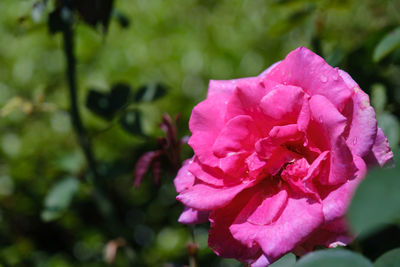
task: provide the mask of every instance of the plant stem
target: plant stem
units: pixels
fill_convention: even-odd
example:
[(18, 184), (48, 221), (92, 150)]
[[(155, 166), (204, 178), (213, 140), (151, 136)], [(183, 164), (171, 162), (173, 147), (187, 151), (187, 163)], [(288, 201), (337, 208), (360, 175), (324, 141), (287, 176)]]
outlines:
[(63, 33), (64, 47), (64, 51), (66, 58), (67, 64), (66, 73), (68, 84), (70, 103), (70, 112), (74, 129), (77, 135), (78, 141), (84, 153), (91, 172), (95, 181), (99, 176), (97, 169), (97, 165), (93, 153), (90, 140), (88, 137), (86, 130), (83, 125), (80, 114), (77, 98), (76, 68), (76, 61), (74, 53), (74, 34), (71, 24), (65, 27)]

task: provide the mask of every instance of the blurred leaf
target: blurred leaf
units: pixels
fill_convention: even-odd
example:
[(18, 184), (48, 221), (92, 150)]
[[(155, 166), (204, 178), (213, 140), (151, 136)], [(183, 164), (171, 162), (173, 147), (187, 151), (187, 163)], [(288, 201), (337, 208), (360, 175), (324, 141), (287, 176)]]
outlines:
[(377, 115), (378, 114), (383, 113), (384, 109), (386, 105), (387, 100), (386, 95), (386, 88), (381, 84), (374, 84), (373, 86), (372, 84), (371, 95), (371, 103), (375, 110)]
[(35, 2), (32, 9), (31, 13), (31, 17), (34, 22), (37, 23), (41, 21), (42, 20), (46, 10), (46, 2), (44, 1), (38, 1), (40, 2)]
[(397, 118), (393, 115), (387, 112), (384, 113), (377, 116), (378, 126), (381, 127), (388, 139), (389, 143), (392, 147), (396, 147), (399, 143), (400, 139), (400, 124)]
[(61, 7), (56, 9), (52, 12), (49, 14), (48, 23), (48, 27), (51, 34), (54, 34), (58, 32), (64, 31), (68, 26), (68, 25), (72, 24), (73, 20), (73, 14), (71, 10), (69, 8), (65, 7)]
[(400, 263), (400, 248), (396, 248), (387, 252), (377, 259), (374, 264), (375, 267), (398, 267)]
[(294, 254), (290, 253), (288, 253), (277, 261), (270, 265), (270, 267), (293, 267), (295, 265), (296, 261), (296, 256)]
[(113, 4), (113, 0), (73, 0), (72, 5), (78, 12), (84, 21), (91, 26), (95, 27), (100, 24), (103, 26), (104, 30), (107, 30), (112, 10)]
[(135, 109), (131, 109), (124, 112), (124, 113), (120, 118), (119, 122), (123, 129), (129, 133), (135, 135), (143, 135), (141, 114), (139, 110)]
[(300, 26), (312, 13), (315, 9), (315, 5), (311, 4), (308, 4), (303, 8), (293, 13), (288, 17), (286, 17), (278, 21), (271, 26), (268, 31), (269, 35), (274, 36), (279, 36), (287, 33), (291, 31), (296, 27)]
[(128, 103), (130, 92), (130, 88), (127, 84), (119, 83), (113, 86), (110, 93), (108, 94), (97, 91), (93, 89), (89, 90), (86, 100), (86, 106), (94, 113), (106, 119), (112, 119), (117, 111), (124, 107)]
[(328, 249), (326, 250), (322, 250), (310, 253), (301, 258), (294, 266), (297, 267), (339, 267), (337, 266), (344, 267), (373, 267), (372, 263), (366, 258), (361, 255), (347, 250), (341, 249)]
[(156, 84), (150, 85), (146, 85), (139, 88), (135, 96), (135, 101), (140, 102), (148, 102), (156, 100), (162, 97), (167, 94), (167, 88), (162, 84), (158, 83)]
[(373, 55), (373, 61), (378, 62), (396, 49), (400, 47), (400, 27), (398, 27), (386, 35), (385, 36), (378, 44), (375, 48)]
[[(354, 196), (349, 209), (348, 216), (350, 222), (353, 229), (356, 233), (363, 232), (363, 234), (367, 234), (375, 230), (383, 224), (392, 222), (400, 215), (400, 193), (399, 195), (400, 182), (399, 176), (400, 167), (397, 163), (395, 168), (387, 169), (376, 169), (371, 171), (357, 189)], [(395, 159), (397, 160), (398, 155), (396, 152)]]
[(53, 186), (49, 191), (45, 199), (44, 204), (44, 209), (41, 214), (41, 218), (45, 221), (51, 221), (59, 218), (62, 214), (68, 207), (79, 187), (79, 180), (74, 177), (66, 177)]
[(129, 19), (126, 15), (115, 9), (114, 9), (112, 13), (113, 16), (117, 21), (122, 28), (128, 28), (130, 24), (130, 20)]
[(345, 55), (342, 49), (338, 48), (336, 48), (333, 52), (326, 57), (326, 62), (330, 65), (334, 67), (340, 66), (339, 65), (345, 57)]

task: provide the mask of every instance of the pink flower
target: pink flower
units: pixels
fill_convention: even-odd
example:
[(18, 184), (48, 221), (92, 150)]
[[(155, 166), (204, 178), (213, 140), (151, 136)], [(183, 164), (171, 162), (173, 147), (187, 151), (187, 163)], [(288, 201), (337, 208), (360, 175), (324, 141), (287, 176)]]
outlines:
[(207, 98), (193, 109), (189, 124), (192, 135), (188, 143), (194, 150), (193, 158), (185, 162), (174, 182), (179, 194), (176, 198), (187, 207), (178, 220), (186, 225), (210, 221), (209, 245), (218, 256), (235, 258), (254, 266), (267, 266), (288, 252), (292, 252), (301, 255), (320, 245), (329, 247), (346, 244), (351, 241), (344, 218), (351, 197), (358, 184), (365, 176), (368, 167), (377, 164), (382, 166), (394, 157), (382, 130), (377, 125), (374, 111), (369, 102), (369, 98), (346, 72), (330, 66), (320, 57), (304, 47), (300, 47), (256, 77), (224, 81), (210, 81)]

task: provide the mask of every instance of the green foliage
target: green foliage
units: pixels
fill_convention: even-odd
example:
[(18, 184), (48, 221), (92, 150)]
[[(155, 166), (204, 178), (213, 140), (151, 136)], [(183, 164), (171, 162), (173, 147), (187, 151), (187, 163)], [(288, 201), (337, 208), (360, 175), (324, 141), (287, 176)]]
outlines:
[[(376, 169), (369, 172), (366, 178), (357, 189), (349, 209), (348, 217), (355, 232), (364, 234), (364, 236), (382, 226), (383, 224), (392, 223), (399, 218), (400, 210), (399, 202), (400, 204), (400, 195), (398, 191), (400, 187), (400, 180), (398, 176), (400, 172), (400, 165), (397, 161), (394, 168), (384, 169)], [(399, 155), (396, 152), (395, 159), (398, 160)]]
[[(29, 0), (25, 1), (1, 0), (0, 5), (0, 172), (0, 264), (4, 266), (105, 266), (105, 248), (120, 236), (123, 240), (114, 258), (114, 266), (161, 266), (165, 264), (183, 265), (188, 263), (185, 245), (191, 240), (189, 230), (176, 221), (183, 207), (176, 202), (173, 184), (174, 172), (168, 172), (168, 162), (161, 162), (161, 184), (158, 188), (146, 176), (139, 188), (133, 189), (133, 171), (138, 158), (146, 152), (157, 149), (156, 139), (163, 134), (159, 126), (163, 113), (181, 114), (177, 136), (190, 135), (187, 126), (192, 107), (205, 97), (209, 79), (229, 79), (256, 75), (297, 47), (303, 45), (320, 54), (331, 64), (347, 71), (367, 93), (372, 90), (371, 102), (376, 109), (379, 123), (387, 135), (392, 146), (399, 144), (400, 91), (398, 49), (398, 2), (367, 0), (361, 5), (355, 0), (331, 0), (309, 1), (301, 0), (249, 1), (235, 0), (205, 1), (121, 0), (71, 1), (68, 9), (60, 9), (60, 1)], [(397, 168), (372, 172), (357, 192), (349, 215), (356, 229), (366, 229), (364, 239), (372, 238), (369, 230), (381, 223), (398, 225), (395, 189), (399, 186), (396, 179)], [(65, 74), (65, 59), (61, 37), (66, 26), (75, 30), (78, 105), (92, 146), (99, 179), (95, 179), (88, 167), (87, 158), (78, 141), (69, 113), (70, 107)], [(241, 266), (236, 260), (218, 258), (207, 246), (207, 225), (196, 227), (194, 234), (199, 247), (198, 266)], [(386, 251), (399, 245), (394, 238), (381, 235), (379, 247)], [(295, 259), (292, 253), (271, 266), (292, 266)], [(365, 256), (372, 258), (371, 248), (360, 241)], [(182, 159), (191, 157), (190, 147), (184, 145)]]
[(56, 219), (60, 217), (65, 211), (69, 206), (71, 202), (79, 187), (79, 180), (75, 177), (66, 177), (58, 182), (57, 184), (53, 186), (47, 194), (44, 203), (44, 208), (41, 214), (41, 218), (45, 221), (51, 221)]
[(328, 250), (323, 250), (315, 252), (310, 253), (300, 259), (294, 266), (297, 267), (318, 267), (322, 266), (327, 267), (334, 267), (338, 266), (345, 267), (373, 267), (372, 263), (366, 258), (356, 253), (347, 250), (341, 249), (330, 249)]
[(287, 254), (277, 261), (270, 265), (272, 267), (291, 267), (295, 265), (296, 261), (296, 256), (294, 254), (290, 253)]
[(400, 248), (396, 248), (387, 252), (377, 259), (374, 264), (374, 267), (395, 267), (399, 265), (400, 261)]
[(400, 26), (389, 33), (379, 42), (374, 51), (373, 58), (374, 62), (378, 62), (387, 56), (391, 53), (398, 48), (400, 48)]

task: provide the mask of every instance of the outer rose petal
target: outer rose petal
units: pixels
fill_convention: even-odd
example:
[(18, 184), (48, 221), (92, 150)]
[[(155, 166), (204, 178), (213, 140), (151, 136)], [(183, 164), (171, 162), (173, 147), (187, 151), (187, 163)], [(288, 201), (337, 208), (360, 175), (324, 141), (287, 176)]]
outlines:
[[(362, 158), (355, 156), (354, 161), (358, 170), (355, 177), (349, 180), (340, 186), (335, 189), (329, 188), (327, 195), (322, 201), (324, 217), (326, 222), (330, 222), (342, 217), (343, 217), (346, 212), (354, 192), (359, 183), (364, 179), (367, 170), (366, 165)], [(326, 189), (320, 188), (320, 192), (322, 193)]]
[(193, 161), (193, 159), (189, 159), (185, 161), (184, 162), (175, 179), (174, 180), (174, 184), (177, 192), (179, 193), (189, 188), (194, 184), (195, 178), (188, 168)]
[(393, 157), (393, 153), (390, 148), (389, 143), (384, 133), (381, 128), (378, 128), (378, 131), (376, 137), (375, 142), (372, 149), (373, 154), (380, 166), (384, 166), (387, 162), (391, 161)]
[(211, 249), (219, 256), (230, 258), (234, 258), (249, 263), (253, 262), (260, 257), (261, 253), (260, 247), (256, 245), (249, 248), (234, 238), (229, 230), (229, 227), (235, 219), (238, 211), (239, 211), (247, 204), (247, 200), (251, 197), (254, 192), (254, 187), (249, 189), (245, 190), (235, 197), (235, 199), (228, 205), (220, 209), (217, 209), (211, 212), (210, 217), (210, 222), (211, 222), (208, 242)]
[(225, 113), (226, 99), (218, 94), (214, 94), (194, 107), (189, 123), (189, 127), (192, 133), (193, 133), (189, 140), (188, 144), (192, 147), (199, 161), (210, 166), (214, 167), (218, 165), (218, 159), (212, 152), (211, 148), (224, 125), (225, 122), (223, 118)]
[(370, 151), (375, 139), (377, 132), (377, 126), (375, 114), (373, 107), (370, 104), (368, 95), (363, 92), (358, 86), (357, 84), (346, 72), (339, 70), (339, 73), (346, 83), (354, 92), (352, 100), (347, 105), (344, 111), (344, 115), (349, 118), (348, 129), (347, 144), (354, 154), (360, 157), (363, 157)]
[(353, 237), (349, 235), (346, 221), (342, 218), (341, 218), (329, 223), (317, 229), (303, 242), (295, 248), (294, 253), (297, 255), (301, 256), (313, 250), (318, 246), (332, 247), (341, 246), (345, 246), (353, 240)]
[(242, 243), (251, 246), (255, 242), (260, 245), (264, 253), (271, 263), (286, 253), (290, 251), (311, 233), (321, 225), (324, 221), (321, 204), (310, 198), (302, 196), (291, 190), (285, 186), (280, 190), (287, 190), (288, 194), (288, 198), (286, 206), (277, 220), (273, 224), (258, 226), (243, 220), (243, 218), (236, 219), (233, 224), (229, 228), (234, 238), (238, 240)]
[(178, 222), (185, 224), (197, 224), (204, 223), (208, 221), (209, 211), (202, 211), (196, 210), (192, 208), (185, 207), (184, 211), (183, 211), (178, 220)]
[(176, 198), (184, 204), (189, 207), (200, 210), (211, 210), (215, 209), (220, 208), (226, 205), (239, 193), (245, 189), (254, 185), (254, 182), (248, 182), (225, 188), (215, 187), (202, 183), (198, 183), (194, 185), (190, 188), (180, 193)]
[(350, 90), (339, 74), (338, 69), (334, 69), (319, 56), (304, 47), (300, 47), (288, 54), (286, 58), (266, 75), (265, 79), (270, 79), (282, 84), (292, 85), (300, 87), (307, 93), (310, 95), (322, 95), (330, 99), (335, 106), (341, 110), (352, 94), (352, 90)]

